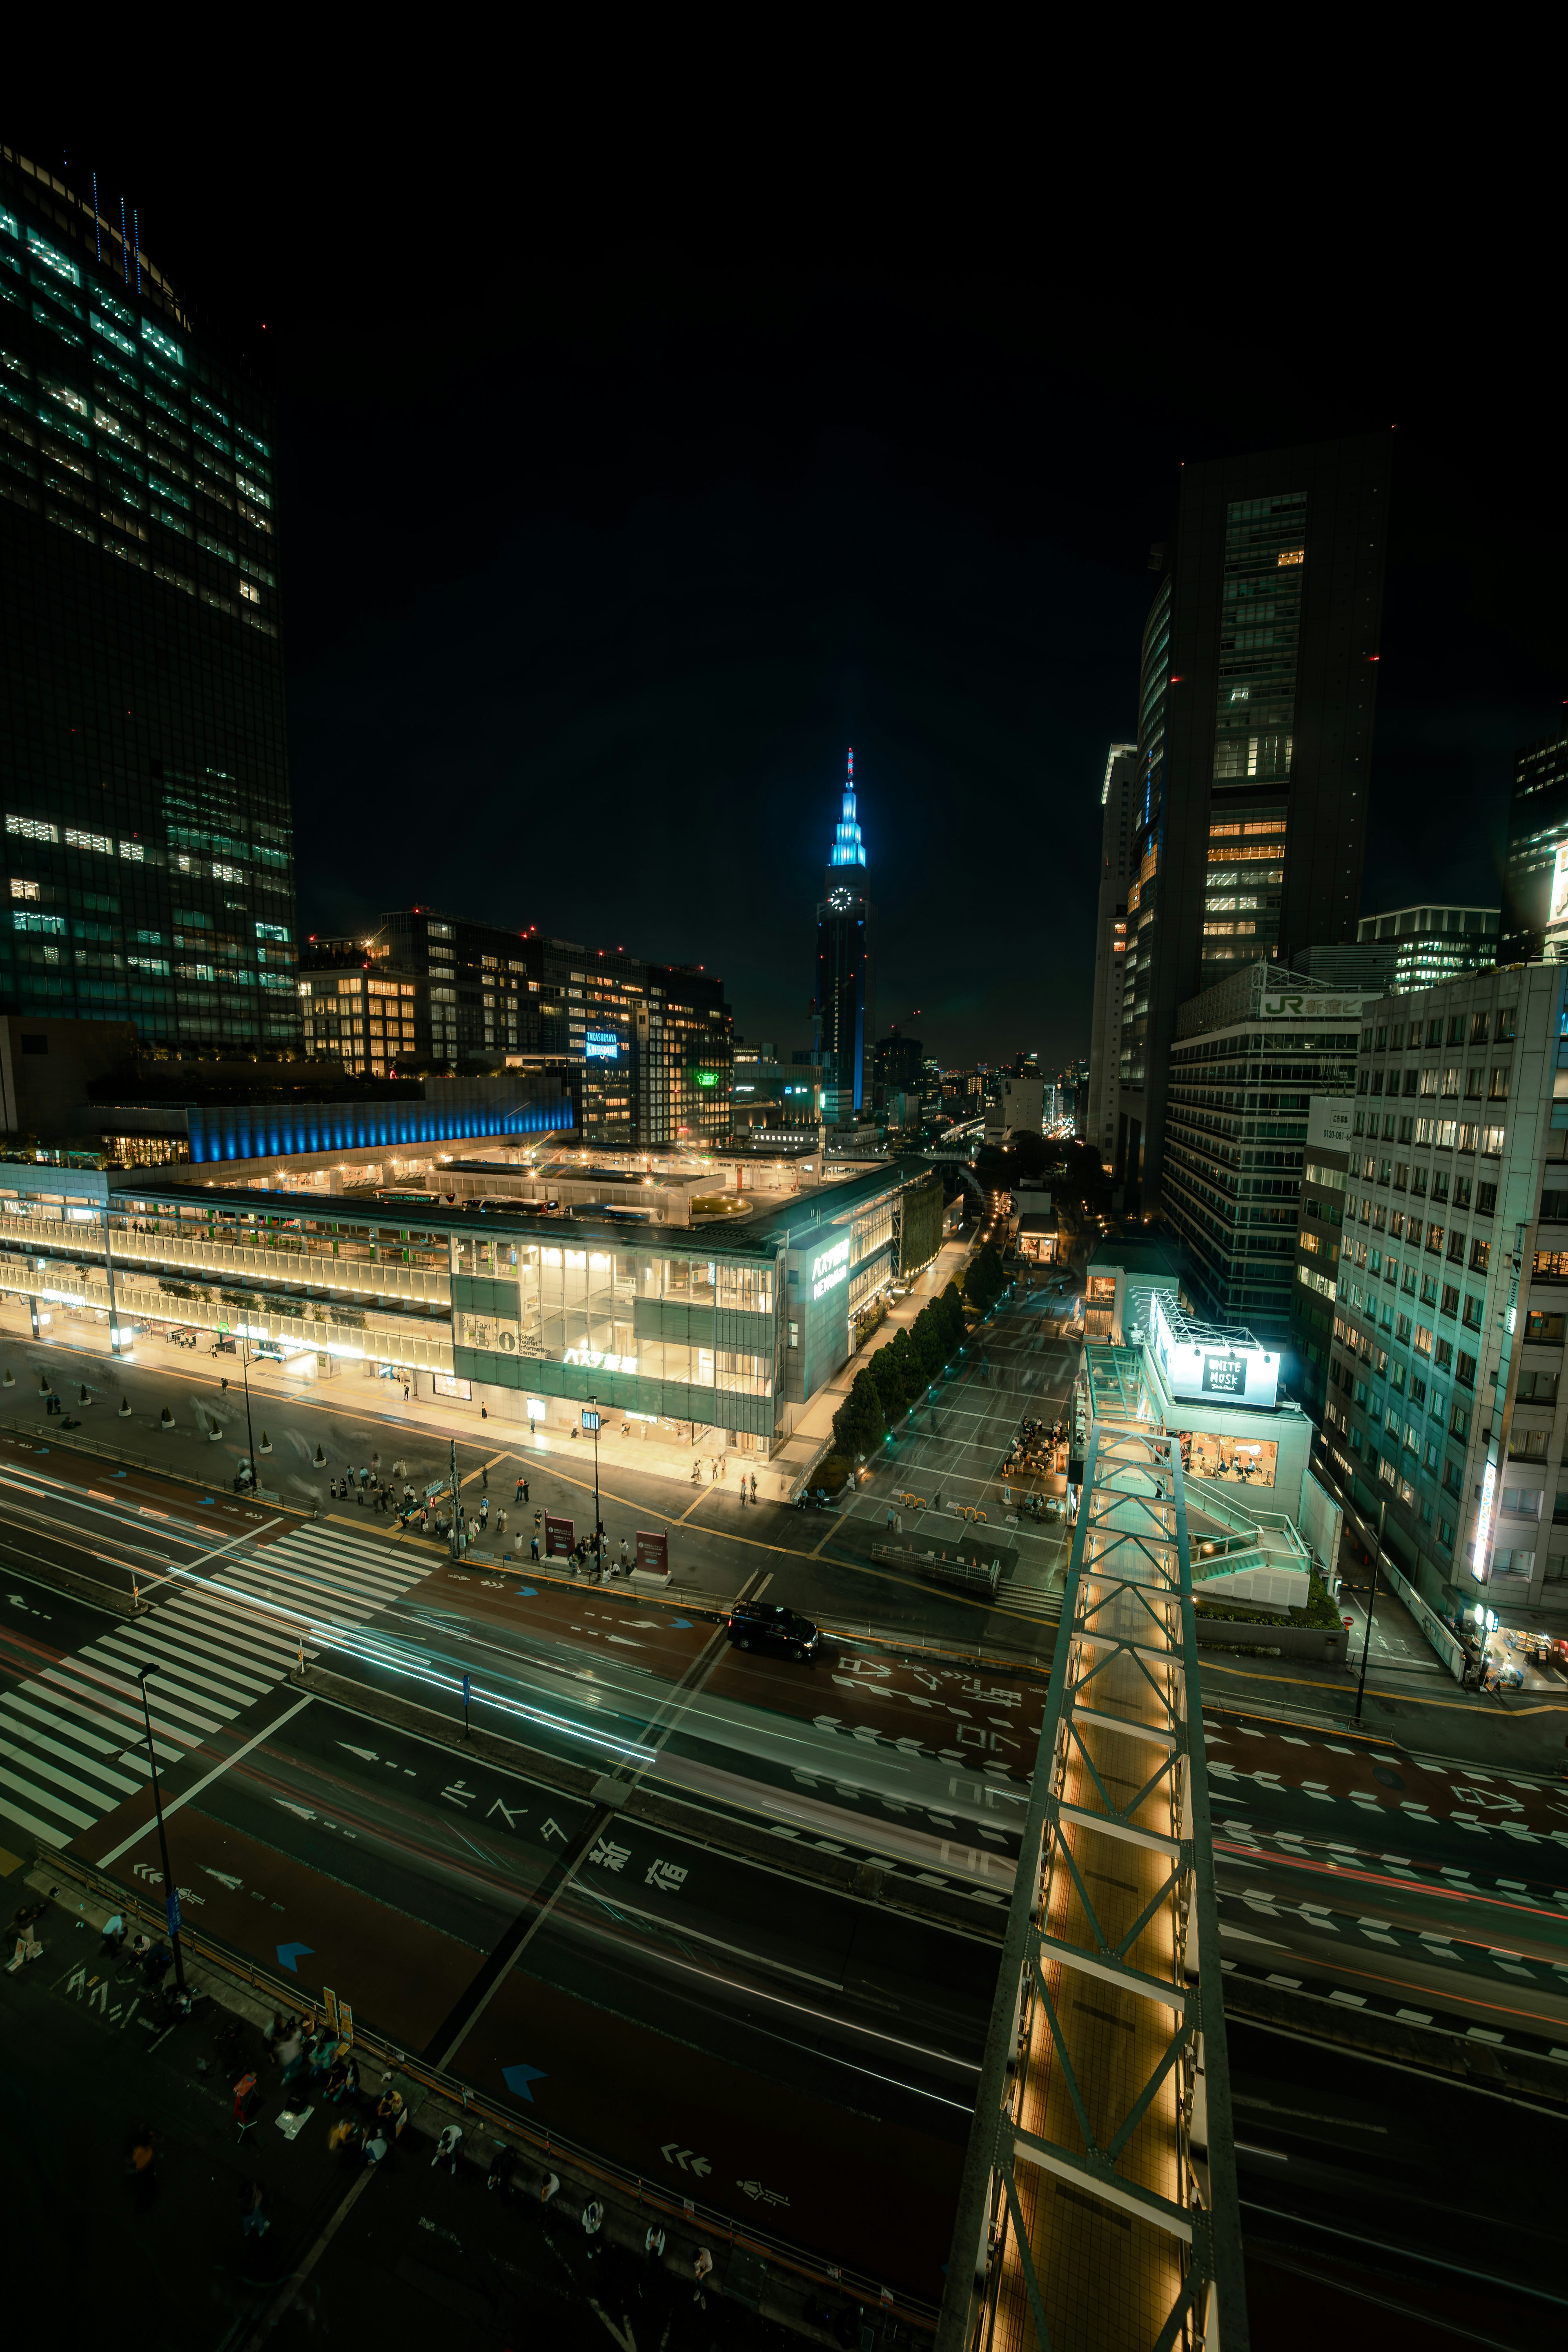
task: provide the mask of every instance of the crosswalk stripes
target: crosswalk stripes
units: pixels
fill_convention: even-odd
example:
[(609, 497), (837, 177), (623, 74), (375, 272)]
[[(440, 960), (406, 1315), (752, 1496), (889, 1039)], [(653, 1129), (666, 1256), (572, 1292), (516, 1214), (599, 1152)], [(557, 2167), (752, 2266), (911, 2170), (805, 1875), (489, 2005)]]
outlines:
[(301, 1643), (307, 1660), (382, 1611), (430, 1571), (425, 1559), (406, 1559), (359, 1538), (303, 1525), (263, 1547), (227, 1556), (203, 1575), (163, 1584), (152, 1606), (137, 1618), (121, 1621), (24, 1682), (0, 1688), (0, 1813), (47, 1846), (61, 1850), (143, 1785), (150, 1776), (139, 1675), (144, 1665), (155, 1669), (148, 1686), (154, 1750), (161, 1768), (194, 1752), (273, 1689), (296, 1666)]
[(1012, 1612), (1034, 1617), (1047, 1622), (1058, 1622), (1061, 1616), (1062, 1594), (1060, 1588), (1049, 1591), (1009, 1579), (1002, 1581), (997, 1593), (998, 1602)]

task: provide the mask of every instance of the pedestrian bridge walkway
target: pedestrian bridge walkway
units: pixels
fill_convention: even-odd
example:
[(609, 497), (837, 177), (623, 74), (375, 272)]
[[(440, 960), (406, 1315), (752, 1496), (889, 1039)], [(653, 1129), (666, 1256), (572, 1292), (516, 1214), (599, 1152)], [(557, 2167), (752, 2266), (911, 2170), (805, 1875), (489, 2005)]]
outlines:
[(937, 2352), (1246, 2352), (1247, 2332), (1184, 1501), (1177, 1443), (1147, 1427), (1099, 1422), (1091, 1435), (1057, 1654), (938, 2331)]

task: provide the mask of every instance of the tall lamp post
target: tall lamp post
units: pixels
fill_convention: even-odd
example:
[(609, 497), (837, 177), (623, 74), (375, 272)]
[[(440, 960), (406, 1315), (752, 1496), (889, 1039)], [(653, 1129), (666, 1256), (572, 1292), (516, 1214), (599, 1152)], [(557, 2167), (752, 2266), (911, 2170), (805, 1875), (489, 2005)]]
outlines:
[(1375, 1601), (1383, 1546), (1383, 1537), (1386, 1503), (1384, 1496), (1380, 1502), (1377, 1539), (1372, 1568), (1372, 1580), (1368, 1594), (1367, 1615), (1353, 1721), (1358, 1727), (1361, 1722), (1367, 1670), (1373, 1604)]
[(243, 1322), (238, 1326), (247, 1418), (250, 1490), (255, 1493), (259, 1486), (248, 1388), (247, 1347), (247, 1326)]
[(173, 1957), (176, 1991), (183, 2000), (186, 1993), (180, 1935), (180, 1916), (177, 1893), (171, 1870), (147, 1691), (147, 1680), (155, 1668), (144, 1664), (139, 1671), (138, 1679), (143, 1704), (146, 1738), (165, 1894), (165, 1915)]
[(594, 1442), (595, 1523), (594, 1538), (595, 1559), (601, 1572), (603, 1571), (602, 1538), (602, 1521), (600, 1510), (599, 1470), (598, 1451), (600, 1417), (597, 1399), (595, 1394), (589, 1400), (590, 1411), (584, 1415), (584, 1422), (590, 1425)]

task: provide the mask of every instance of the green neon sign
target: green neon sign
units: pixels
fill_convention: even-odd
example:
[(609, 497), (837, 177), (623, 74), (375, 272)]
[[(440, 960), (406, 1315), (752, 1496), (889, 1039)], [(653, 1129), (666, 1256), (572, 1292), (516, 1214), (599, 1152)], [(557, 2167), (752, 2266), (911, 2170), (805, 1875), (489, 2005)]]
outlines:
[(705, 1088), (714, 1088), (720, 1085), (720, 1073), (710, 1070), (699, 1069), (691, 1073), (693, 1081), (698, 1087)]

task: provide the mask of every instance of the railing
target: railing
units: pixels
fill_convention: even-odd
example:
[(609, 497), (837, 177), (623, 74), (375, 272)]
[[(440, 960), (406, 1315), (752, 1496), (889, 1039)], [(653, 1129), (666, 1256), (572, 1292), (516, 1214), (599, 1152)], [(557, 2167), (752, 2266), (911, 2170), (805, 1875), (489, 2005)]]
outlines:
[(231, 1492), (246, 1498), (295, 1510), (307, 1517), (314, 1515), (297, 1505), (287, 1505), (280, 1492), (260, 1486), (232, 1490), (214, 1482), (196, 1479), (187, 1471), (101, 1442), (87, 1434), (79, 1426), (65, 1432), (58, 1419), (40, 1423), (8, 1421), (0, 1422), (0, 1430), (30, 1442), (42, 1450), (51, 1450), (54, 1444), (199, 1487), (211, 1487), (214, 1492)]
[[(252, 1339), (298, 1341), (301, 1351), (311, 1349), (339, 1353), (351, 1352), (376, 1361), (450, 1373), (454, 1363), (449, 1324), (444, 1320), (414, 1331), (407, 1325), (320, 1320), (309, 1313), (280, 1311), (285, 1302), (261, 1292), (226, 1296), (211, 1287), (187, 1297), (146, 1286), (146, 1276), (121, 1265), (116, 1251), (115, 1308), (120, 1321), (146, 1320), (216, 1331), (244, 1315)], [(70, 1263), (29, 1261), (0, 1250), (0, 1291), (108, 1314), (110, 1305), (108, 1281), (100, 1261), (86, 1268)]]
[[(1174, 1441), (1147, 1428), (1100, 1426), (1092, 1433), (1064, 1604), (939, 2320), (936, 2352), (1010, 2352), (1145, 2341), (1154, 2352), (1247, 2352), (1248, 2338), (1184, 1480)], [(1081, 2220), (1085, 2206), (1135, 2225), (1111, 2262)]]
[[(114, 1264), (191, 1268), (218, 1274), (244, 1271), (279, 1285), (374, 1294), (450, 1306), (450, 1276), (447, 1270), (401, 1265), (386, 1258), (364, 1259), (295, 1249), (283, 1245), (251, 1247), (180, 1234), (149, 1234), (134, 1230), (111, 1232)], [(53, 1219), (0, 1216), (0, 1239), (15, 1239), (32, 1251), (74, 1251), (101, 1264), (101, 1223), (64, 1223)]]
[[(354, 2021), (352, 2038), (355, 2051), (426, 2094), (451, 2100), (491, 2135), (534, 2155), (546, 2168), (563, 2159), (589, 2179), (696, 2236), (754, 2252), (773, 2266), (827, 2294), (876, 2310), (929, 2336), (937, 2316), (930, 2304), (888, 2288), (874, 2275), (752, 2226), (739, 2227), (730, 2215), (645, 2179), (595, 2150), (587, 2142), (546, 2126), (534, 2126), (484, 2099), (456, 2073), (439, 2069), (384, 2034)], [(179, 1931), (185, 1955), (275, 2010), (317, 2022), (317, 2006), (292, 1979), (286, 1980), (244, 1958), (185, 1923)], [(102, 1905), (146, 1926), (156, 1941), (167, 1935), (163, 1899), (148, 1900), (68, 1855), (49, 1856), (50, 1878), (68, 1878)], [(325, 2022), (338, 2022), (322, 2004), (321, 2014)]]

